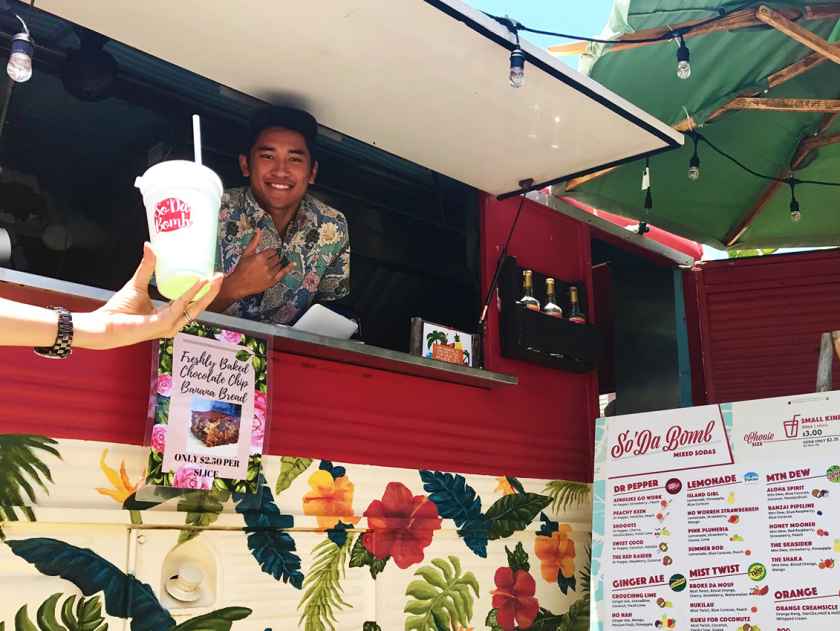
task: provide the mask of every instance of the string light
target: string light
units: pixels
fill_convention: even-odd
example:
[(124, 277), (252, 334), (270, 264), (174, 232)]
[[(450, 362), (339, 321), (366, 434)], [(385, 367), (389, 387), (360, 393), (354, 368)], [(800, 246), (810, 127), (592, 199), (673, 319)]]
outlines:
[(510, 61), (509, 80), (511, 87), (518, 88), (524, 87), (525, 79), (524, 67), (525, 63), (525, 56), (523, 51), (518, 46), (512, 50), (510, 57)]
[(793, 178), (789, 178), (788, 183), (790, 187), (791, 196), (790, 207), (790, 218), (792, 222), (796, 223), (801, 220), (801, 213), (799, 203), (795, 196), (795, 187), (797, 180)]
[(646, 158), (642, 178), (642, 190), (645, 190), (645, 194), (644, 207), (646, 211), (650, 211), (653, 207), (651, 187), (651, 180), (650, 173), (649, 158)]
[(31, 78), (32, 74), (32, 58), (34, 51), (34, 46), (27, 25), (21, 17), (17, 15), (15, 17), (20, 21), (23, 27), (23, 31), (16, 34), (12, 37), (10, 57), (7, 66), (7, 74), (14, 81), (20, 83), (25, 82)]
[(687, 174), (689, 180), (694, 181), (699, 180), (701, 174), (700, 169), (700, 161), (698, 153), (698, 140), (696, 132), (692, 132), (691, 137), (693, 141), (694, 148), (692, 157), (690, 158), (688, 171)]
[(679, 46), (677, 52), (677, 68), (676, 73), (678, 78), (685, 81), (691, 77), (690, 52), (685, 43), (683, 35), (679, 35)]

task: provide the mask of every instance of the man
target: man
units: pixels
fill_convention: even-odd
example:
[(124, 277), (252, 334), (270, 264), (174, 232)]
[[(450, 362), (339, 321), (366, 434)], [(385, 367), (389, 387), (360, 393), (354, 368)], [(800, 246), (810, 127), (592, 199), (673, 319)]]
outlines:
[(219, 219), (217, 270), (224, 272), (226, 276), (218, 295), (209, 308), (239, 317), (272, 323), (289, 324), (297, 320), (313, 303), (334, 301), (349, 294), (350, 247), (347, 222), (342, 214), (308, 194), (308, 188), (315, 180), (319, 166), (313, 153), (318, 123), (305, 111), (284, 107), (272, 107), (258, 113), (252, 123), (249, 150), (238, 157), (242, 175), (249, 178), (249, 186), (227, 190), (223, 195)]

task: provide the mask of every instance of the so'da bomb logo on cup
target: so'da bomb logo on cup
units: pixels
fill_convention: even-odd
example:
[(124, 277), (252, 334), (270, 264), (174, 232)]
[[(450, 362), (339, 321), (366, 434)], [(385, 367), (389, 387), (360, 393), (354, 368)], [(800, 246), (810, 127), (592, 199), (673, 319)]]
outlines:
[(162, 200), (155, 205), (154, 212), (154, 225), (156, 232), (170, 232), (191, 226), (191, 209), (188, 203), (180, 199), (171, 197)]

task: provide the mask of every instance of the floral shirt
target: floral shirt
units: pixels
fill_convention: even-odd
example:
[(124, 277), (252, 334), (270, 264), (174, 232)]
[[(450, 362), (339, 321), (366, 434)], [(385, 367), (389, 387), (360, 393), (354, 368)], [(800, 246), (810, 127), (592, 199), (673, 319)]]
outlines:
[(323, 302), (336, 300), (349, 294), (350, 254), (348, 226), (344, 215), (308, 194), (304, 196), (299, 208), (283, 235), (278, 232), (270, 215), (259, 206), (249, 187), (225, 190), (220, 208), (216, 270), (228, 274), (235, 268), (243, 251), (251, 240), (257, 228), (262, 230), (258, 252), (272, 247), (277, 250), (284, 265), (292, 261), (296, 265), (279, 283), (259, 294), (246, 297), (233, 303), (225, 312), (230, 315), (270, 323), (285, 324), (294, 323), (314, 301)]

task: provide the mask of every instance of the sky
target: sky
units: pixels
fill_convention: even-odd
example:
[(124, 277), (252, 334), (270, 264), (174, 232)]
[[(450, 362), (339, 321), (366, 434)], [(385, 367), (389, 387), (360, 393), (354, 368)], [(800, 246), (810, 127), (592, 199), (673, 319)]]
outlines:
[[(465, 0), (473, 7), (491, 14), (502, 16), (506, 15), (532, 28), (586, 36), (598, 36), (607, 21), (614, 0), (586, 0), (582, 2), (574, 2), (570, 0)], [(543, 48), (556, 44), (565, 44), (573, 41), (527, 33), (520, 36)], [(575, 69), (577, 66), (578, 56), (557, 58)]]

